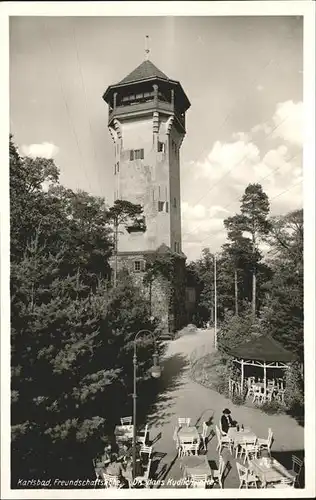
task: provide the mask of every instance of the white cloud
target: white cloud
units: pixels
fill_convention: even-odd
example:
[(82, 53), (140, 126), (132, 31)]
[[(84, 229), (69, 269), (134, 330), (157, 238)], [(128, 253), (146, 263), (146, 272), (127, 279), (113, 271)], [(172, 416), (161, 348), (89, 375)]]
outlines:
[(303, 102), (298, 102), (296, 103), (290, 100), (279, 104), (278, 103), (276, 111), (273, 117), (273, 122), (278, 128), (275, 130), (274, 135), (275, 137), (279, 137), (290, 143), (296, 145), (301, 146), (303, 142)]
[[(275, 112), (270, 121), (258, 125), (252, 129), (251, 134), (240, 132), (234, 133), (231, 142), (216, 142), (203, 162), (195, 162), (194, 175), (194, 192), (192, 186), (192, 182), (187, 186), (186, 201), (183, 205), (182, 224), (183, 248), (189, 259), (198, 257), (198, 248), (202, 249), (208, 245), (212, 250), (217, 251), (226, 239), (226, 232), (222, 222), (225, 218), (239, 211), (241, 197), (249, 183), (260, 183), (270, 199), (271, 215), (282, 214), (302, 206), (303, 199), (302, 192), (302, 153), (297, 153), (297, 147), (302, 139), (301, 120), (302, 104), (291, 101), (287, 101), (277, 105)], [(271, 134), (272, 128), (279, 125), (274, 134), (273, 148), (261, 152), (258, 146), (262, 143), (266, 149), (268, 143), (259, 136), (258, 144), (254, 143), (253, 133)]]
[(182, 236), (183, 242), (189, 243), (199, 242), (209, 234), (221, 233), (223, 229), (223, 221), (226, 213), (230, 213), (226, 209), (218, 205), (216, 205), (209, 207), (199, 204), (194, 206), (186, 202), (182, 203)]
[(45, 158), (50, 159), (57, 155), (59, 151), (58, 147), (52, 143), (46, 142), (45, 142), (38, 144), (22, 145), (21, 150), (23, 154), (23, 155), (33, 157), (31, 158), (41, 157)]
[(197, 220), (202, 219), (204, 218), (206, 214), (205, 207), (202, 205), (198, 204), (194, 206), (190, 206), (188, 203), (184, 202), (181, 204), (181, 208), (182, 214), (185, 214), (187, 218), (189, 218), (193, 220)]
[(249, 141), (249, 134), (248, 134), (244, 132), (237, 132), (232, 134), (232, 138), (235, 140), (247, 142)]
[(292, 145), (301, 146), (303, 142), (303, 104), (301, 101), (296, 103), (290, 100), (277, 104), (275, 112), (270, 122), (255, 125), (251, 130), (252, 134), (256, 134), (261, 132), (269, 136), (272, 132), (272, 137), (281, 139)]
[(270, 125), (267, 125), (269, 124), (265, 122), (265, 123), (255, 125), (251, 130), (252, 135), (253, 134), (256, 134), (261, 132), (267, 135), (271, 133), (272, 129)]
[(254, 143), (243, 140), (237, 140), (236, 142), (224, 143), (217, 141), (214, 145), (211, 151), (204, 162), (199, 162), (195, 171), (196, 178), (206, 177), (211, 180), (219, 179), (223, 176), (237, 167), (241, 167), (258, 162), (260, 157), (258, 148)]

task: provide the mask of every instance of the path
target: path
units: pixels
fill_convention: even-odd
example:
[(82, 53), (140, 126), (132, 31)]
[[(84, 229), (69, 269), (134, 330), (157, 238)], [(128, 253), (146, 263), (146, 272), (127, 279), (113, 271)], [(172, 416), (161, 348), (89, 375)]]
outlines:
[[(304, 447), (304, 428), (299, 426), (293, 419), (285, 415), (266, 415), (257, 409), (247, 408), (243, 406), (234, 406), (228, 399), (216, 392), (199, 385), (190, 379), (189, 364), (189, 358), (193, 350), (197, 349), (202, 353), (211, 352), (213, 348), (213, 330), (198, 330), (197, 333), (186, 335), (174, 341), (168, 342), (167, 351), (163, 360), (162, 391), (160, 398), (148, 419), (151, 438), (154, 442), (154, 452), (162, 455), (156, 473), (167, 480), (171, 478), (178, 479), (182, 477), (176, 453), (175, 443), (172, 439), (178, 416), (191, 417), (193, 423), (202, 426), (203, 421), (213, 417), (213, 430), (218, 422), (223, 408), (227, 407), (231, 409), (233, 418), (251, 428), (258, 436), (263, 438), (267, 437), (269, 427), (273, 429), (275, 439), (272, 449), (275, 456), (287, 466), (292, 465), (284, 463), (285, 456), (290, 457), (292, 452), (302, 451)], [(236, 468), (232, 462), (233, 467), (225, 482), (225, 487), (238, 487), (238, 480)], [(213, 437), (208, 446), (208, 459), (218, 462), (218, 454), (216, 450), (216, 437)]]

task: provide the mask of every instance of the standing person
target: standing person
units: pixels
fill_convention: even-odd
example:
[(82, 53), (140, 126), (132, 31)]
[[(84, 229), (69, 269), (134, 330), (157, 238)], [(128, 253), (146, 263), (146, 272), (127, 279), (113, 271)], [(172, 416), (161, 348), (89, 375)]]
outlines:
[(224, 435), (226, 435), (227, 434), (230, 427), (232, 427), (236, 426), (237, 422), (232, 419), (230, 410), (226, 408), (227, 409), (224, 409), (221, 417), (220, 424), (221, 430)]

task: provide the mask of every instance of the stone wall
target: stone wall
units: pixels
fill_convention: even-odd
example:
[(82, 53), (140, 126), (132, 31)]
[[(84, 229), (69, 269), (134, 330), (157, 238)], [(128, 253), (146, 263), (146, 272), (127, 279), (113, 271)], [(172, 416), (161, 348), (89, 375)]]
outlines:
[[(165, 278), (161, 276), (156, 277), (153, 281), (151, 285), (144, 284), (143, 281), (145, 274), (144, 270), (139, 272), (135, 272), (134, 267), (135, 261), (142, 261), (145, 265), (145, 254), (140, 252), (135, 252), (131, 254), (125, 253), (119, 254), (117, 259), (118, 279), (120, 271), (127, 271), (137, 286), (141, 288), (143, 292), (145, 300), (148, 300), (148, 304), (152, 315), (159, 318), (162, 331), (167, 332), (174, 332), (180, 329), (188, 323), (188, 317), (186, 294), (185, 258), (180, 258), (176, 259), (175, 273), (173, 282), (174, 286)], [(109, 262), (113, 270), (115, 260), (113, 256)]]

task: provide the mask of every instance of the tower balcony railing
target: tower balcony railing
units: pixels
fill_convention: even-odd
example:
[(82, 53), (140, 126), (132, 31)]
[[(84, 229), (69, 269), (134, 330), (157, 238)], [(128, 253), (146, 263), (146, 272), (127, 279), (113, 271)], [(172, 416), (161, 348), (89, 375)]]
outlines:
[(156, 101), (152, 99), (147, 101), (139, 102), (135, 101), (127, 105), (119, 105), (114, 108), (111, 108), (109, 112), (109, 125), (113, 119), (134, 114), (141, 114), (148, 111), (164, 111), (171, 114), (175, 114), (176, 118), (185, 131), (185, 114), (180, 112), (175, 108), (174, 104), (166, 101), (158, 100)]

